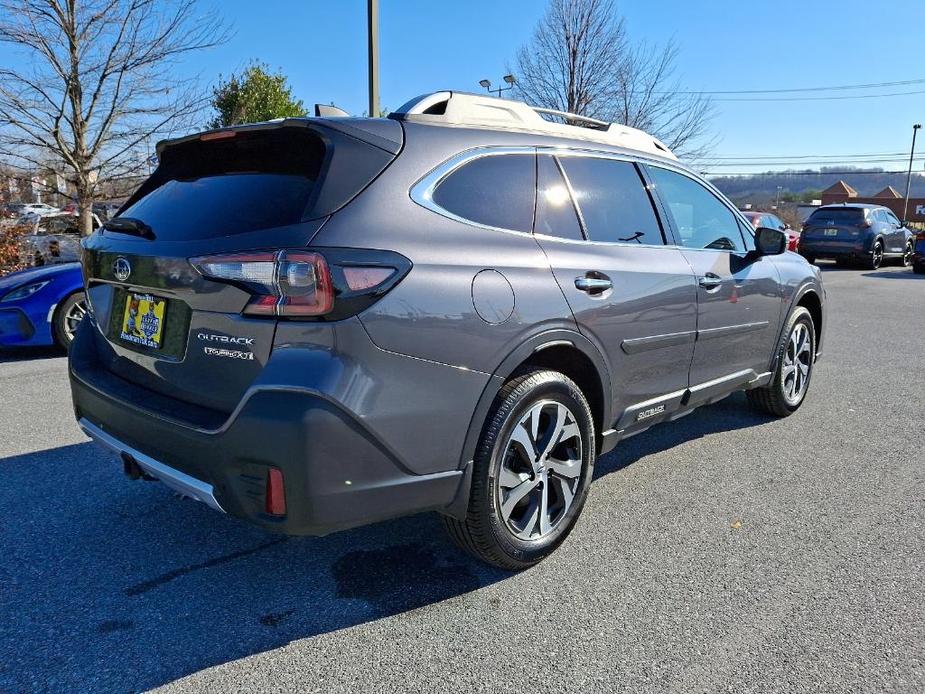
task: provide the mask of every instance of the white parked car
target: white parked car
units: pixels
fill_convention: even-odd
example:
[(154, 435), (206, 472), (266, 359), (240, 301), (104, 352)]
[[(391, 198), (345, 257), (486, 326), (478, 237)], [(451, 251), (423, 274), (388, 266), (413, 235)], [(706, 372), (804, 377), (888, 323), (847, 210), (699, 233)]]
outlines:
[[(35, 218), (31, 221), (32, 227), (31, 232), (23, 236), (20, 245), (20, 255), (23, 261), (33, 265), (45, 265), (79, 260), (80, 242), (79, 217), (70, 213), (53, 213)], [(95, 231), (102, 223), (95, 213), (92, 217), (92, 227)]]
[(29, 223), (44, 216), (61, 213), (61, 209), (42, 203), (29, 203), (24, 205), (20, 211), (20, 216), (17, 221), (17, 224), (24, 224)]

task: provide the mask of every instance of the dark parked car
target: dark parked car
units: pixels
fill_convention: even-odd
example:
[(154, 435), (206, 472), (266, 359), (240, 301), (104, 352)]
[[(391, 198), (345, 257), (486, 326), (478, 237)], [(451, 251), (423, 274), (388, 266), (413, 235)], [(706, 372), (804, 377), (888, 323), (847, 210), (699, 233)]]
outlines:
[(894, 259), (907, 267), (912, 263), (913, 235), (889, 208), (870, 204), (832, 204), (816, 209), (803, 225), (800, 244), (800, 253), (810, 262), (820, 259), (834, 259), (840, 264), (858, 263), (869, 269), (877, 269), (886, 259)]
[(919, 231), (915, 238), (915, 243), (912, 258), (912, 263), (913, 271), (917, 274), (925, 274), (925, 231)]
[(790, 252), (780, 230), (752, 228), (730, 202), (653, 138), (637, 130), (591, 120), (589, 129), (543, 118), (583, 119), (484, 96), (441, 92), (414, 99), (385, 119), (310, 118), (235, 127), (160, 143), (158, 168), (116, 218), (82, 242), (92, 319), (83, 323), (70, 352), (70, 378), (76, 415), (84, 431), (119, 454), (129, 477), (155, 477), (182, 493), (275, 532), (312, 535), (424, 510), (438, 510), (459, 546), (496, 565), (516, 570), (538, 562), (566, 538), (583, 507), (597, 457), (631, 435), (739, 391), (764, 412), (787, 417), (803, 403), (824, 336), (825, 298), (819, 270)]
[(774, 214), (749, 210), (743, 210), (742, 214), (752, 225), (756, 230), (761, 227), (777, 229), (783, 232), (787, 238), (787, 250), (798, 252), (800, 235), (787, 224)]

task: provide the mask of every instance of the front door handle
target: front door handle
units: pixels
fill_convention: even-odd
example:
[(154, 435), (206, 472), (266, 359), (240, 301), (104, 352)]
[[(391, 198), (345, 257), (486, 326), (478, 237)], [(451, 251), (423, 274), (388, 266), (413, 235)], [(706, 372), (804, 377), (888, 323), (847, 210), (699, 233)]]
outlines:
[(699, 279), (699, 285), (706, 290), (712, 290), (718, 288), (722, 283), (722, 278), (716, 274), (708, 272)]
[(576, 287), (580, 290), (592, 294), (598, 294), (603, 292), (612, 288), (612, 282), (610, 278), (600, 273), (593, 273), (598, 276), (589, 276), (577, 277), (574, 282)]

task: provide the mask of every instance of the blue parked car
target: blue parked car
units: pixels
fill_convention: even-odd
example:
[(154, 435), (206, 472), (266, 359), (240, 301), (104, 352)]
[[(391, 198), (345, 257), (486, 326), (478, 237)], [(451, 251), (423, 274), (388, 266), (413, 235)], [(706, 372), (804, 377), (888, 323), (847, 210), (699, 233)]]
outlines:
[(76, 328), (87, 311), (87, 307), (79, 262), (74, 262), (26, 269), (0, 278), (0, 347), (36, 346), (58, 344), (66, 348), (70, 345)]

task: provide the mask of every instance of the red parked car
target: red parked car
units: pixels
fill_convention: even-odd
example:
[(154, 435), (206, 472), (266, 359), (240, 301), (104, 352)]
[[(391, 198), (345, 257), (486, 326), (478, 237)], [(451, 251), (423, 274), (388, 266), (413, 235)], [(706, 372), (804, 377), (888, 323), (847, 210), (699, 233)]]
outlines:
[(774, 214), (767, 213), (748, 210), (743, 210), (742, 213), (752, 224), (754, 228), (764, 227), (783, 231), (787, 237), (788, 241), (788, 250), (796, 252), (798, 251), (800, 235)]

